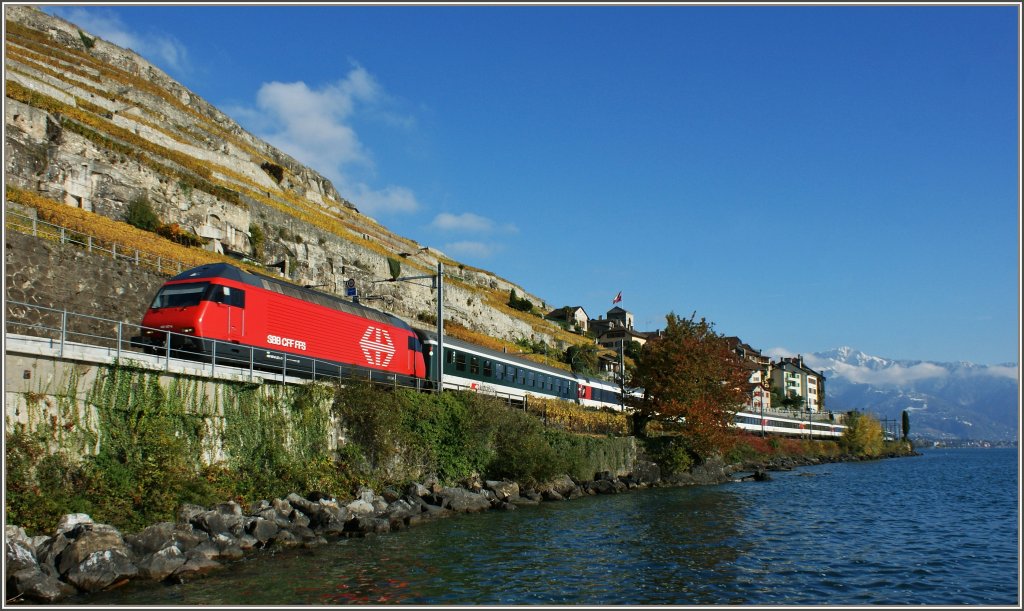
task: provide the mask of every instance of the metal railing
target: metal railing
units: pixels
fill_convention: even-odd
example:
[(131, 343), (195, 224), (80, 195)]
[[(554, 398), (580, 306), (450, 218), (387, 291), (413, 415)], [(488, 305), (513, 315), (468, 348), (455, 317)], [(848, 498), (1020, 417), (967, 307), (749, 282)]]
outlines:
[[(7, 301), (6, 333), (23, 335), (42, 340), (37, 346), (46, 353), (61, 359), (75, 359), (123, 363), (128, 358), (134, 363), (169, 372), (175, 367), (181, 370), (187, 366), (197, 368), (205, 375), (229, 374), (254, 380), (258, 377), (296, 384), (296, 379), (319, 381), (364, 380), (377, 385), (432, 390), (423, 379), (374, 369), (345, 365), (284, 352), (246, 346), (240, 355), (239, 344), (203, 338), (48, 307), (15, 301)], [(148, 346), (133, 340), (144, 336), (143, 331), (151, 332), (149, 337), (162, 339), (162, 347)], [(206, 350), (188, 348), (198, 341)], [(258, 362), (255, 354), (261, 354)]]
[(91, 253), (110, 256), (115, 260), (130, 262), (137, 266), (149, 268), (161, 274), (175, 275), (192, 266), (183, 262), (119, 244), (113, 241), (59, 225), (52, 224), (8, 209), (5, 215), (5, 224), (7, 229), (42, 239), (79, 246)]

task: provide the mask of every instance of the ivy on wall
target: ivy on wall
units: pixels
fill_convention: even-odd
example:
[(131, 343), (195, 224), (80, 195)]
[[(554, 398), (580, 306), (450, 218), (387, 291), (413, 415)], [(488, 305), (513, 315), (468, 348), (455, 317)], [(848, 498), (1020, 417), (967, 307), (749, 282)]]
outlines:
[(315, 492), (340, 498), (350, 498), (359, 486), (399, 486), (432, 475), (451, 485), (473, 475), (533, 484), (567, 472), (581, 479), (631, 464), (632, 439), (619, 437), (585, 436), (545, 428), (538, 415), (513, 408), (495, 398), (471, 392), (448, 392), (437, 396), (405, 389), (382, 389), (365, 383), (288, 385), (217, 381), (163, 375), (127, 361), (97, 368), (95, 379), (87, 383), (74, 367), (62, 390), (25, 392), (23, 409), (30, 410), (25, 422), (6, 427), (7, 521), (35, 532), (50, 532), (62, 514), (80, 512), (131, 533), (159, 521), (173, 520), (182, 502), (208, 506), (231, 499), (243, 503)]

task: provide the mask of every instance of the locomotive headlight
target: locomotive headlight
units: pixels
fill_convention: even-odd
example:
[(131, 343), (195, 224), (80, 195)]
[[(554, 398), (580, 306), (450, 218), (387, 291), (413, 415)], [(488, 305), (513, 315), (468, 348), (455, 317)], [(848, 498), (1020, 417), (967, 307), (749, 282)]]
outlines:
[(183, 333), (192, 333), (194, 332), (194, 328), (192, 327), (187, 327), (189, 328), (184, 328), (180, 331)]

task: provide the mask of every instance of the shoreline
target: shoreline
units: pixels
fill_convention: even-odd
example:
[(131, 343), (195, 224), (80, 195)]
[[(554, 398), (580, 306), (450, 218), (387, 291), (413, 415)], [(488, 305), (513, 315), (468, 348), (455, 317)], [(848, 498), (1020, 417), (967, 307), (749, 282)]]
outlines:
[(71, 599), (87, 599), (89, 595), (139, 581), (183, 583), (231, 567), (233, 563), (267, 552), (298, 547), (312, 548), (343, 538), (358, 538), (404, 530), (432, 520), (494, 510), (511, 511), (517, 508), (604, 494), (615, 494), (654, 487), (677, 487), (771, 480), (770, 472), (824, 464), (916, 456), (922, 455), (911, 449), (910, 453), (890, 452), (875, 457), (837, 456), (820, 457), (808, 456), (764, 457), (728, 465), (718, 456), (685, 472), (663, 477), (657, 464), (642, 461), (633, 472), (620, 477), (608, 472), (595, 473), (594, 479), (581, 481), (564, 474), (537, 486), (469, 477), (455, 486), (444, 486), (429, 476), (424, 482), (410, 484), (401, 492), (387, 487), (379, 494), (368, 488), (361, 488), (354, 499), (345, 502), (316, 492), (303, 496), (293, 492), (282, 499), (257, 501), (246, 508), (231, 500), (208, 508), (184, 503), (178, 510), (175, 522), (161, 522), (126, 536), (113, 526), (96, 523), (86, 514), (65, 514), (51, 535), (29, 537), (19, 525), (5, 525), (6, 576), (8, 604), (57, 603)]

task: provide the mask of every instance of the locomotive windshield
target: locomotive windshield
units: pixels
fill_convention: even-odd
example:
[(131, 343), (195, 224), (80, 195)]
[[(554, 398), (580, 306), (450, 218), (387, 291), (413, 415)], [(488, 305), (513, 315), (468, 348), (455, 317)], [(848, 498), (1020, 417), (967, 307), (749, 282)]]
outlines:
[(180, 284), (165, 286), (159, 291), (150, 307), (154, 309), (173, 307), (188, 307), (198, 305), (209, 285), (208, 281), (197, 283)]

